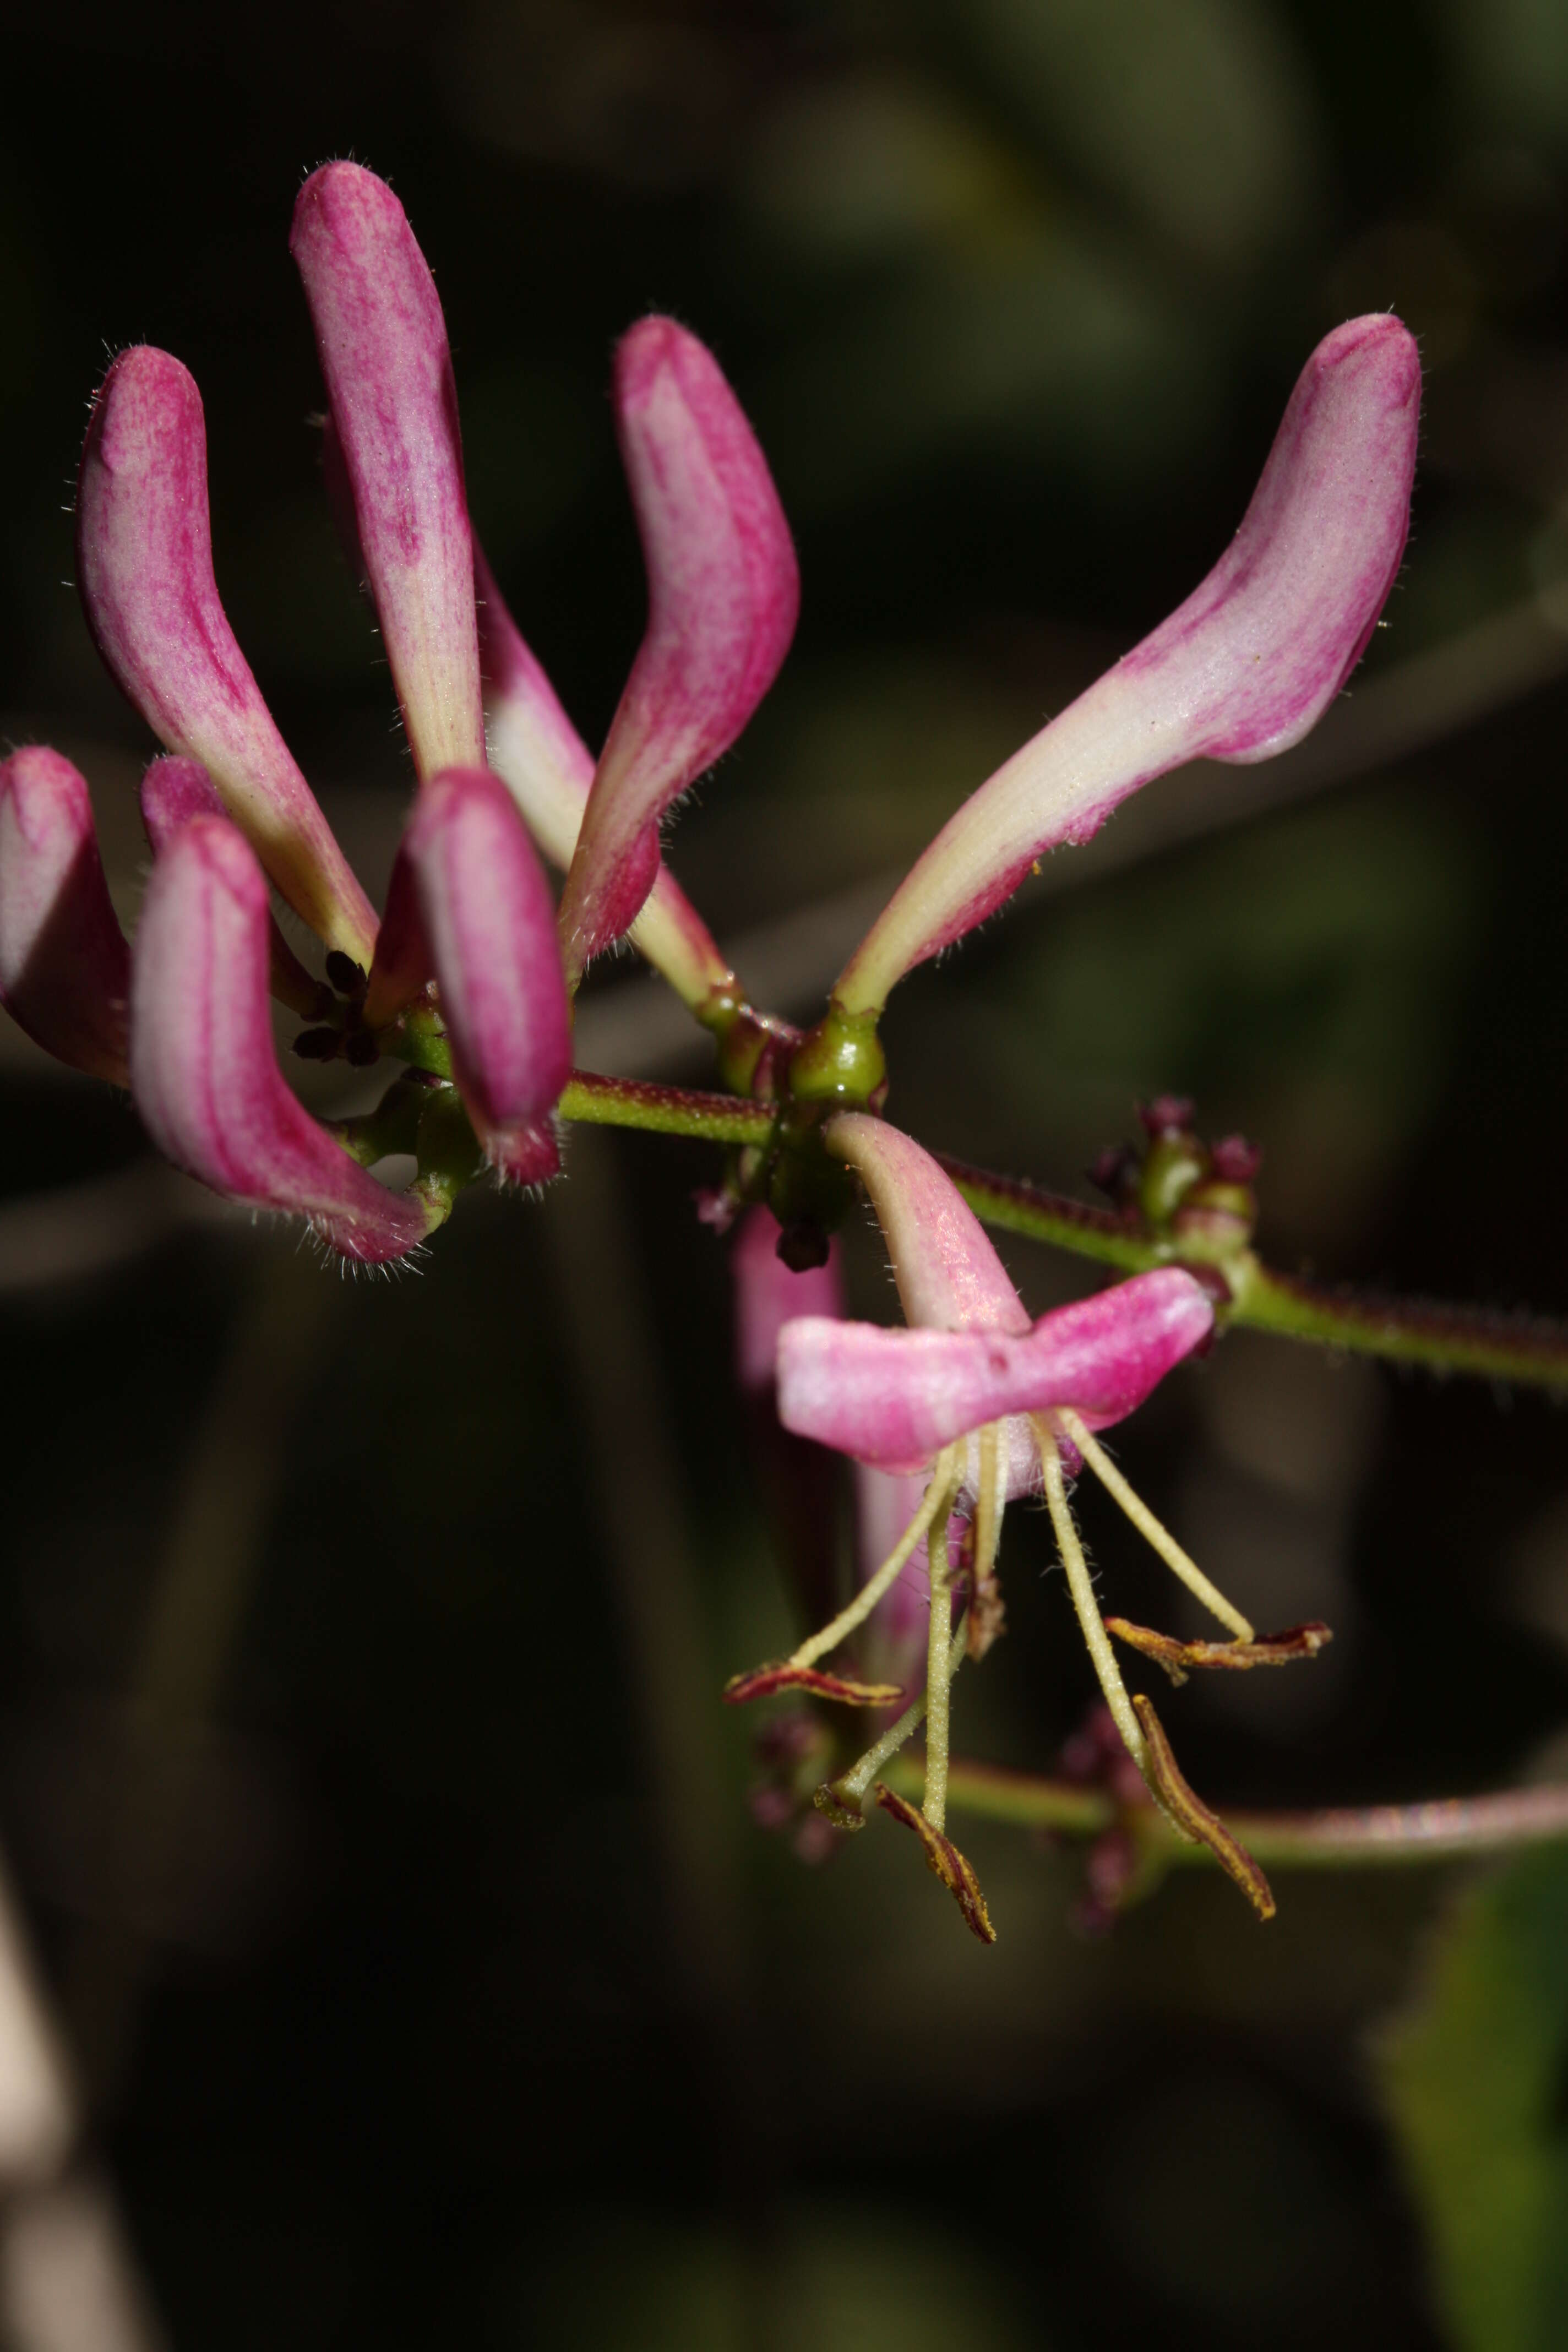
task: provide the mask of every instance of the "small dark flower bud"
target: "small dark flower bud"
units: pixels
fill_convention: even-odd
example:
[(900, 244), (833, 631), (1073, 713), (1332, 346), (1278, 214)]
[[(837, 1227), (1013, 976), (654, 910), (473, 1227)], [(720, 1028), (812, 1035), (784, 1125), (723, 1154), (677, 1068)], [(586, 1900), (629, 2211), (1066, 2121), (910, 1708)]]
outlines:
[(1127, 1200), (1135, 1190), (1138, 1167), (1137, 1156), (1129, 1146), (1110, 1146), (1100, 1153), (1088, 1172), (1089, 1181), (1118, 1204)]
[(340, 1033), (332, 1027), (318, 1027), (300, 1032), (293, 1040), (292, 1050), (299, 1058), (313, 1061), (326, 1061), (335, 1057), (340, 1046)]
[(1262, 1150), (1237, 1134), (1219, 1139), (1211, 1148), (1212, 1169), (1215, 1177), (1228, 1184), (1249, 1185), (1257, 1176), (1262, 1164)]
[(1152, 1139), (1190, 1132), (1194, 1119), (1194, 1107), (1192, 1099), (1163, 1094), (1138, 1108), (1138, 1118)]
[(342, 950), (333, 949), (325, 957), (325, 971), (328, 981), (340, 995), (356, 1002), (363, 1000), (367, 985), (367, 976), (363, 967)]

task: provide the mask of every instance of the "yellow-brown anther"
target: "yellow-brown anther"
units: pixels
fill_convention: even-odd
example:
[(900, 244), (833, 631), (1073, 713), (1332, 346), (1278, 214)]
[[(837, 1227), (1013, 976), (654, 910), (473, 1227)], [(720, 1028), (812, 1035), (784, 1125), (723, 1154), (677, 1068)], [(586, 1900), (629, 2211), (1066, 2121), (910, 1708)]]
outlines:
[(921, 1838), (928, 1867), (951, 1892), (970, 1931), (984, 1944), (994, 1944), (996, 1937), (974, 1870), (954, 1843), (928, 1822), (922, 1813), (882, 1782), (878, 1782), (874, 1792), (879, 1805)]
[(1252, 1856), (1214, 1811), (1194, 1792), (1176, 1763), (1169, 1740), (1149, 1698), (1135, 1694), (1131, 1700), (1146, 1741), (1144, 1771), (1152, 1788), (1178, 1830), (1192, 1842), (1206, 1845), (1222, 1866), (1247, 1895), (1262, 1921), (1273, 1917), (1277, 1907), (1266, 1875)]
[(1260, 1666), (1279, 1666), (1316, 1656), (1332, 1638), (1332, 1629), (1321, 1621), (1310, 1621), (1272, 1634), (1228, 1642), (1197, 1640), (1185, 1642), (1115, 1616), (1104, 1619), (1107, 1632), (1160, 1664), (1176, 1687), (1185, 1683), (1189, 1669), (1247, 1670)]

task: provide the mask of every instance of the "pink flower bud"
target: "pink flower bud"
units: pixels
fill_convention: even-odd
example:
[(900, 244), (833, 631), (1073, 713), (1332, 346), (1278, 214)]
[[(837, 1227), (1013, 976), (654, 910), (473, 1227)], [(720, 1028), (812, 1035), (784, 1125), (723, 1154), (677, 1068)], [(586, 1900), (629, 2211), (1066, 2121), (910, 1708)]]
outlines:
[(551, 894), (523, 824), (502, 783), (484, 769), (444, 771), (423, 788), (405, 834), (389, 896), (381, 954), (366, 1002), (366, 1021), (374, 1028), (388, 1018), (435, 973), (463, 1100), (490, 1163), (519, 1183), (542, 1182), (559, 1171), (559, 1154), (551, 1116), (571, 1071), (570, 1018)]
[(296, 202), (290, 246), (310, 307), (336, 436), (352, 491), (363, 562), (372, 590), (417, 772), (423, 780), (449, 766), (482, 766), (485, 756), (470, 538), (450, 353), (436, 286), (400, 203), (383, 180), (353, 163), (323, 166), (306, 182)]
[(777, 672), (792, 636), (798, 607), (798, 576), (790, 537), (764, 458), (724, 376), (702, 343), (671, 320), (653, 316), (623, 337), (616, 359), (615, 392), (623, 455), (642, 538), (650, 599), (647, 631), (599, 762), (560, 912), (568, 973), (574, 985), (588, 961), (626, 930), (652, 887), (659, 863), (658, 821), (666, 808), (735, 740)]
[(170, 1159), (222, 1194), (308, 1217), (321, 1236), (346, 1257), (374, 1264), (403, 1256), (422, 1240), (437, 1220), (421, 1201), (384, 1191), (310, 1117), (286, 1086), (276, 1063), (268, 1009), (268, 900), (263, 873), (240, 833), (224, 818), (196, 814), (173, 834), (155, 864), (135, 942), (132, 990), (131, 1088), (149, 1133)]
[[(475, 571), (491, 767), (506, 784), (545, 858), (563, 873), (572, 864), (594, 775), (594, 759), (562, 707), (547, 676), (517, 627), (481, 551), (475, 543)], [(660, 862), (652, 888), (628, 933), (633, 943), (693, 1008), (733, 982), (733, 975), (706, 926), (668, 868)]]
[(1297, 384), (1245, 520), (1218, 564), (1184, 605), (973, 793), (912, 868), (841, 976), (833, 996), (843, 1013), (877, 1013), (900, 975), (963, 936), (1009, 898), (1037, 857), (1059, 845), (1086, 843), (1121, 801), (1149, 781), (1196, 757), (1249, 763), (1288, 750), (1314, 726), (1361, 656), (1397, 572), (1405, 542), (1418, 420), (1420, 373), (1415, 342), (1398, 320), (1382, 312), (1347, 322), (1319, 344)]
[[(174, 834), (195, 815), (223, 815), (223, 804), (206, 770), (196, 761), (169, 754), (151, 763), (141, 782), (140, 802), (144, 826), (155, 855), (161, 855)], [(332, 990), (309, 973), (286, 941), (274, 916), (269, 913), (269, 984), (272, 996), (308, 1021), (321, 1021), (332, 1009)]]
[(87, 785), (74, 765), (54, 751), (36, 745), (19, 750), (0, 765), (0, 1001), (33, 1040), (66, 1064), (118, 1085), (127, 1083), (126, 1042), (129, 954), (107, 891)]
[(89, 624), (106, 663), (124, 693), (168, 750), (199, 760), (281, 894), (325, 941), (367, 964), (376, 934), (374, 913), (271, 717), (222, 608), (212, 567), (205, 424), (195, 383), (176, 359), (148, 345), (121, 352), (97, 396), (82, 457), (78, 499), (78, 577)]

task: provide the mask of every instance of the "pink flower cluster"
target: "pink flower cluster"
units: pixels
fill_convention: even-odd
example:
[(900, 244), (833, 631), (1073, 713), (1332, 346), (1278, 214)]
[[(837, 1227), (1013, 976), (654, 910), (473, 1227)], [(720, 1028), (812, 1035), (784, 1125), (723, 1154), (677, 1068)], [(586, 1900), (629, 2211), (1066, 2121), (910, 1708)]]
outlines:
[[(447, 335), (432, 277), (395, 196), (370, 172), (341, 163), (314, 173), (296, 204), (292, 247), (310, 304), (328, 397), (326, 461), (376, 611), (419, 786), (379, 922), (275, 723), (228, 622), (213, 572), (203, 404), (179, 360), (145, 345), (119, 354), (96, 397), (78, 487), (79, 581), (89, 626), (109, 669), (168, 755), (149, 767), (142, 803), (155, 862), (133, 948), (126, 948), (105, 888), (86, 784), (67, 761), (42, 747), (22, 750), (0, 768), (0, 1000), (37, 1041), (71, 1065), (130, 1087), (153, 1139), (179, 1165), (229, 1197), (302, 1215), (344, 1256), (378, 1263), (405, 1255), (446, 1213), (433, 1192), (389, 1192), (298, 1104), (276, 1062), (268, 999), (317, 1024), (304, 1046), (372, 1061), (420, 1017), (444, 1035), (455, 1081), (486, 1160), (506, 1178), (532, 1184), (559, 1171), (552, 1112), (570, 1073), (570, 993), (586, 961), (633, 926), (696, 1002), (729, 975), (702, 924), (659, 866), (659, 814), (735, 739), (776, 671), (793, 632), (799, 592), (788, 531), (761, 450), (711, 355), (675, 321), (649, 317), (626, 334), (616, 360), (616, 416), (649, 570), (648, 628), (599, 761), (590, 758), (512, 624), (470, 533)], [(268, 885), (326, 950), (324, 981), (308, 971), (278, 928)], [(479, 594), (493, 688), (494, 755), (486, 735)], [(534, 842), (568, 874), (558, 919)]]
[[(795, 555), (764, 457), (712, 355), (668, 318), (638, 321), (616, 353), (613, 405), (648, 580), (647, 625), (599, 757), (584, 745), (507, 611), (469, 527), (450, 351), (434, 280), (396, 197), (370, 172), (343, 162), (318, 170), (298, 196), (292, 236), (326, 384), (323, 469), (384, 642), (417, 785), (379, 922), (268, 709), (226, 615), (213, 570), (203, 404), (179, 360), (143, 345), (115, 359), (95, 400), (79, 476), (78, 576), (90, 629), (109, 669), (161, 747), (141, 788), (153, 869), (131, 947), (110, 903), (85, 781), (58, 752), (30, 746), (0, 763), (0, 1001), (39, 1044), (79, 1070), (129, 1087), (153, 1139), (178, 1165), (230, 1198), (301, 1215), (345, 1258), (384, 1263), (415, 1249), (448, 1212), (454, 1185), (433, 1157), (397, 1194), (295, 1098), (273, 1050), (271, 1000), (307, 1024), (296, 1049), (359, 1065), (393, 1055), (459, 1119), (459, 1158), (529, 1185), (559, 1171), (556, 1110), (571, 1077), (571, 1001), (588, 961), (626, 935), (722, 1040), (741, 1004), (735, 976), (661, 860), (660, 823), (677, 800), (737, 739), (784, 659), (798, 613)], [(1090, 1654), (1124, 1741), (1164, 1803), (1258, 1889), (1173, 1769), (1152, 1708), (1124, 1692), (1067, 1503), (1063, 1474), (1086, 1461), (1252, 1655), (1269, 1650), (1129, 1492), (1091, 1433), (1121, 1419), (1214, 1328), (1211, 1297), (1188, 1271), (1166, 1265), (1031, 1323), (989, 1241), (942, 1169), (881, 1118), (876, 1021), (898, 979), (983, 921), (1047, 850), (1087, 840), (1131, 792), (1191, 758), (1257, 761), (1300, 740), (1337, 694), (1365, 646), (1403, 557), (1415, 447), (1420, 373), (1413, 340), (1395, 318), (1375, 314), (1330, 333), (1306, 364), (1241, 527), (1205, 580), (1175, 613), (968, 797), (904, 878), (837, 981), (825, 1024), (805, 1041), (757, 1015), (773, 1045), (753, 1083), (796, 1097), (795, 1143), (854, 1172), (871, 1201), (892, 1258), (908, 1328), (891, 1331), (843, 1319), (834, 1265), (798, 1275), (779, 1265), (769, 1212), (757, 1209), (737, 1249), (743, 1382), (795, 1442), (851, 1455), (861, 1485), (862, 1592), (787, 1660), (741, 1679), (732, 1697), (792, 1684), (882, 1706), (921, 1681), (908, 1582), (927, 1557), (923, 1692), (835, 1790), (839, 1822), (853, 1826), (871, 1773), (927, 1710), (927, 1858), (990, 1934), (968, 1867), (942, 1834), (949, 1689), (963, 1621), (975, 1655), (1001, 1622), (993, 1570), (1005, 1503), (1043, 1488)], [(816, 1666), (869, 1618), (863, 1653), (898, 1680), (860, 1685)], [(320, 944), (307, 962), (280, 929), (273, 893)], [(565, 875), (557, 907), (539, 856)]]

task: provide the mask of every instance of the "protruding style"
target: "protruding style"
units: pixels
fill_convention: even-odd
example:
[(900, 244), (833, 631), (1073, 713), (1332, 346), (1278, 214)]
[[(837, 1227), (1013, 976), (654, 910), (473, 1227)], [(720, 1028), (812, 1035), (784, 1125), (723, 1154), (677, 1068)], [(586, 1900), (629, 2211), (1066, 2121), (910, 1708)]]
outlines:
[(1172, 616), (1018, 752), (964, 803), (910, 872), (838, 980), (833, 1000), (843, 1015), (875, 1014), (902, 974), (959, 939), (1010, 898), (1037, 858), (1058, 845), (1086, 843), (1121, 801), (1145, 782), (1192, 759), (1257, 761), (1290, 748), (1316, 723), (1360, 658), (1395, 578), (1405, 544), (1417, 432), (1421, 370), (1415, 341), (1397, 319), (1381, 312), (1345, 323), (1319, 344), (1298, 383), (1241, 528), (1211, 574)]
[(763, 457), (731, 388), (707, 348), (673, 320), (655, 315), (630, 330), (617, 351), (615, 394), (622, 451), (643, 542), (650, 603), (647, 631), (598, 764), (562, 904), (561, 924), (568, 976), (574, 986), (588, 961), (626, 931), (652, 888), (659, 863), (658, 821), (666, 809), (735, 740), (775, 676), (793, 635), (798, 606), (798, 574), (789, 532)]
[(458, 411), (446, 326), (434, 280), (399, 201), (383, 180), (356, 163), (337, 161), (313, 173), (297, 199), (290, 244), (310, 308), (337, 441), (350, 485), (364, 572), (373, 593), (417, 772), (424, 781), (448, 766), (482, 766), (485, 756), (470, 534), (464, 482)]
[(87, 617), (99, 648), (120, 687), (167, 750), (199, 760), (279, 892), (327, 944), (368, 965), (375, 933), (374, 915), (308, 785), (284, 743), (231, 629), (219, 597), (212, 565), (205, 421), (196, 383), (177, 359), (151, 346), (135, 346), (113, 361), (95, 403), (81, 462), (78, 498), (78, 577)]
[(522, 821), (503, 784), (485, 769), (444, 771), (423, 788), (401, 845), (364, 1013), (372, 1028), (395, 1016), (432, 975), (437, 979), (459, 1090), (489, 1163), (518, 1183), (540, 1183), (559, 1172), (559, 1153), (552, 1116), (571, 1069), (570, 1016), (549, 888)]
[(0, 1001), (33, 1040), (70, 1066), (122, 1086), (127, 1082), (128, 950), (107, 890), (87, 784), (71, 761), (44, 746), (19, 749), (0, 765)]
[(268, 903), (263, 873), (240, 833), (225, 818), (197, 814), (176, 830), (155, 863), (135, 944), (132, 989), (131, 1084), (138, 1109), (159, 1149), (187, 1171), (226, 1196), (306, 1217), (325, 1241), (347, 1258), (374, 1264), (399, 1258), (422, 1241), (437, 1219), (422, 1197), (393, 1195), (374, 1181), (309, 1115), (287, 1087), (276, 1063), (268, 1012)]

